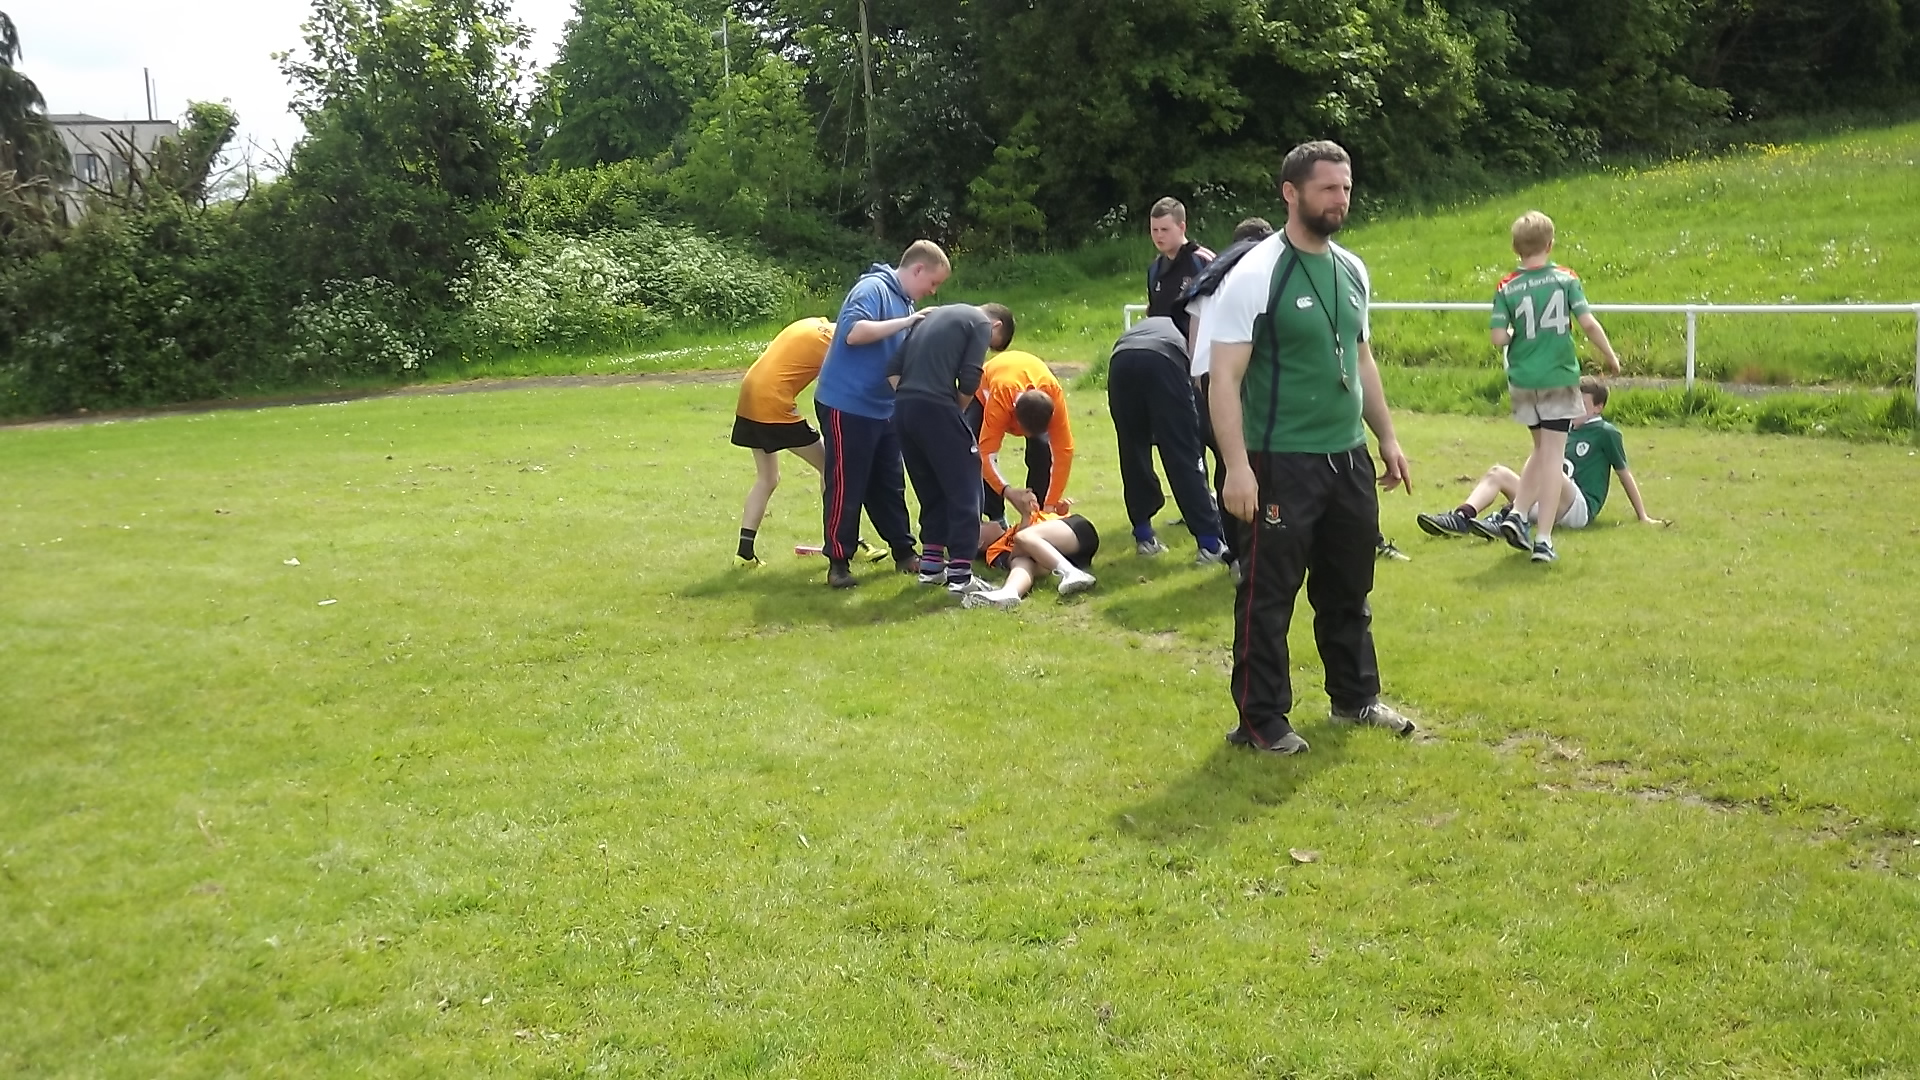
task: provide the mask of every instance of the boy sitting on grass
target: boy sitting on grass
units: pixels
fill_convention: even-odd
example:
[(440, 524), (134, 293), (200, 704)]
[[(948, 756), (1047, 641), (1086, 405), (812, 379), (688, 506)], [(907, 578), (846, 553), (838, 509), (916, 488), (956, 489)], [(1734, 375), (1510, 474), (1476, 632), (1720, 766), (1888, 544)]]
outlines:
[(1014, 527), (1003, 531), (992, 521), (981, 525), (981, 542), (985, 548), (984, 558), (990, 566), (1009, 573), (1004, 586), (994, 590), (962, 595), (962, 607), (1012, 608), (1031, 592), (1038, 573), (1044, 571), (1061, 577), (1056, 590), (1064, 597), (1092, 588), (1097, 581), (1087, 570), (1100, 545), (1099, 535), (1091, 523), (1080, 514), (1063, 515), (1033, 506)]
[(1597, 319), (1591, 314), (1578, 276), (1569, 269), (1549, 262), (1555, 234), (1551, 218), (1532, 210), (1515, 221), (1511, 229), (1512, 249), (1522, 260), (1520, 268), (1503, 278), (1496, 289), (1490, 324), (1491, 344), (1504, 348), (1513, 416), (1532, 431), (1532, 450), (1519, 479), (1515, 513), (1505, 516), (1498, 526), (1510, 545), (1529, 553), (1533, 562), (1550, 563), (1558, 559), (1550, 534), (1562, 511), (1563, 478), (1557, 465), (1563, 458), (1571, 422), (1583, 416), (1579, 363), (1570, 331), (1576, 321), (1616, 375), (1622, 367)]
[[(1556, 523), (1562, 528), (1584, 528), (1596, 517), (1607, 499), (1611, 476), (1616, 472), (1640, 522), (1647, 524), (1667, 524), (1648, 515), (1637, 482), (1629, 469), (1620, 430), (1600, 415), (1608, 399), (1608, 388), (1597, 379), (1586, 378), (1578, 386), (1585, 409), (1567, 435), (1556, 503), (1563, 506)], [(1497, 463), (1485, 473), (1462, 504), (1452, 511), (1417, 515), (1417, 525), (1432, 536), (1477, 535), (1487, 539), (1507, 538), (1499, 524), (1514, 512), (1511, 506), (1484, 518), (1479, 516), (1501, 495), (1511, 502), (1519, 498), (1523, 475)]]

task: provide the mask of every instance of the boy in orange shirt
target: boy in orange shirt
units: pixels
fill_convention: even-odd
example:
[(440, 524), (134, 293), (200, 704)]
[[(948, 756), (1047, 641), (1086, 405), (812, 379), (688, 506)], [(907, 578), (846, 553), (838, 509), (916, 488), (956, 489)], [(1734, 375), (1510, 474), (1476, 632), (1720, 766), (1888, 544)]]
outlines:
[(835, 323), (822, 317), (800, 319), (782, 330), (744, 376), (741, 384), (731, 442), (753, 452), (757, 478), (746, 498), (735, 563), (746, 568), (762, 565), (755, 552), (755, 539), (770, 499), (780, 480), (777, 452), (788, 450), (824, 474), (825, 458), (820, 434), (797, 413), (796, 398), (818, 375), (835, 331)]
[[(982, 504), (983, 516), (1004, 525), (1005, 505), (1009, 501), (1024, 515), (1036, 504), (1056, 513), (1064, 513), (1065, 493), (1075, 451), (1064, 390), (1047, 365), (1032, 353), (1005, 350), (985, 363), (980, 386), (965, 415), (978, 440), (984, 487)], [(1026, 486), (1011, 486), (999, 466), (998, 454), (1008, 433), (1022, 436), (1025, 442)]]

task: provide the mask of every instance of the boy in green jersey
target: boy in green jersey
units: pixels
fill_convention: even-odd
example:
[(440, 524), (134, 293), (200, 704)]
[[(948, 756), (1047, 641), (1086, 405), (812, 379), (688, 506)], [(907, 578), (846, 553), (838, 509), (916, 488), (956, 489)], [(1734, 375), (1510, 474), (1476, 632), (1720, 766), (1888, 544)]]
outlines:
[(1532, 210), (1513, 222), (1512, 245), (1522, 267), (1504, 277), (1496, 288), (1490, 324), (1491, 344), (1504, 348), (1513, 415), (1532, 432), (1532, 451), (1520, 477), (1514, 513), (1503, 518), (1498, 527), (1507, 541), (1537, 562), (1553, 562), (1557, 557), (1550, 534), (1561, 513), (1562, 477), (1557, 465), (1563, 458), (1572, 421), (1583, 415), (1578, 359), (1570, 330), (1576, 321), (1616, 375), (1622, 369), (1602, 327), (1590, 311), (1577, 274), (1549, 261), (1555, 232), (1551, 218)]
[[(1638, 485), (1628, 466), (1621, 431), (1601, 416), (1609, 395), (1606, 385), (1590, 377), (1579, 384), (1584, 411), (1568, 433), (1561, 470), (1559, 527), (1584, 528), (1597, 516), (1606, 500), (1612, 476), (1616, 473), (1640, 523), (1667, 524), (1648, 515)], [(1479, 516), (1500, 497), (1517, 501), (1523, 476), (1498, 463), (1487, 470), (1461, 505), (1448, 512), (1416, 515), (1419, 528), (1433, 536), (1478, 535), (1491, 540), (1503, 536), (1498, 524), (1509, 511), (1483, 518)]]

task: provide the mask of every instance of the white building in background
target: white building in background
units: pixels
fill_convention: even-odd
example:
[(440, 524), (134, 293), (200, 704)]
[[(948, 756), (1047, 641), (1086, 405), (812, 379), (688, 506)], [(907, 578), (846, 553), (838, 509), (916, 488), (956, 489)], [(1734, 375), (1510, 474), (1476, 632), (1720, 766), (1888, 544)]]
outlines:
[(48, 118), (59, 132), (71, 158), (72, 179), (63, 187), (63, 196), (73, 217), (84, 212), (86, 195), (91, 189), (118, 187), (125, 184), (130, 170), (130, 151), (150, 155), (162, 139), (179, 137), (180, 129), (174, 121), (130, 120), (113, 121), (85, 114), (50, 114)]

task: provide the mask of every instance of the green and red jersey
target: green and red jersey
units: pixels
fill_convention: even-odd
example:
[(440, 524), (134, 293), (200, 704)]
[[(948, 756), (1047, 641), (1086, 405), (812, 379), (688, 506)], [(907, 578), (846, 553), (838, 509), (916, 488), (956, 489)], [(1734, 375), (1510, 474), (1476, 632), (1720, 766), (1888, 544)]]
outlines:
[(1550, 264), (1542, 267), (1518, 269), (1503, 278), (1496, 289), (1489, 329), (1508, 330), (1513, 334), (1505, 353), (1509, 384), (1526, 389), (1546, 389), (1579, 385), (1580, 371), (1571, 331), (1576, 320), (1590, 310), (1578, 275), (1564, 266)]

